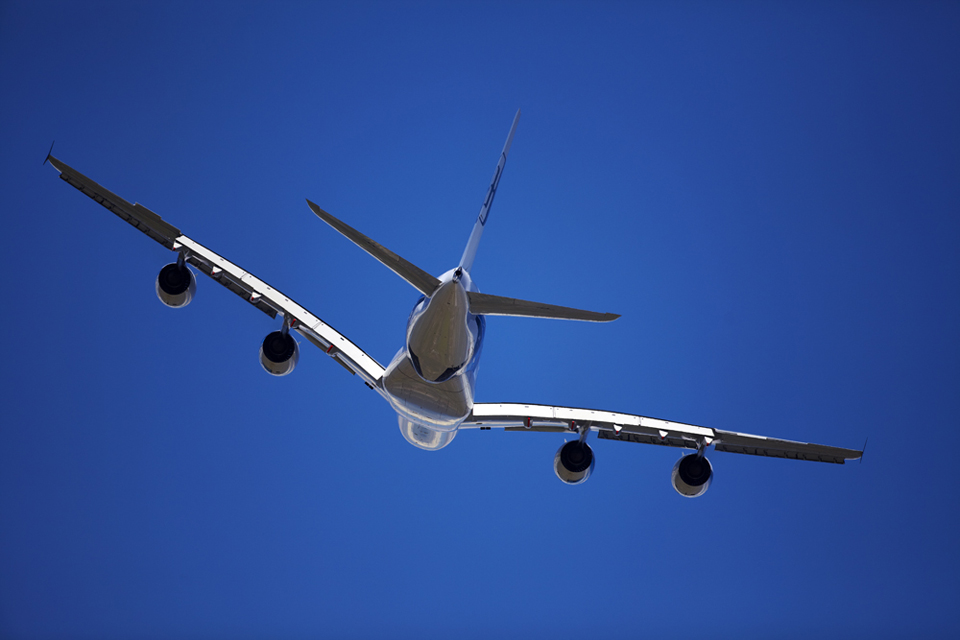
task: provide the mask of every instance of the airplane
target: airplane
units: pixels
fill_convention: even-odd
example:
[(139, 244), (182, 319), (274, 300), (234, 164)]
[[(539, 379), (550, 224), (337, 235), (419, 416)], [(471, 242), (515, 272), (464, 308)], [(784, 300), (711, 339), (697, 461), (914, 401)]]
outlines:
[(602, 323), (616, 320), (618, 316), (480, 293), (470, 274), (520, 117), (518, 109), (459, 264), (436, 278), (307, 200), (314, 214), (413, 286), (421, 294), (408, 317), (405, 343), (386, 367), (310, 311), (265, 282), (192, 239), (143, 205), (126, 201), (51, 155), (52, 145), (45, 161), (59, 171), (62, 179), (177, 255), (177, 259), (160, 270), (154, 287), (159, 298), (168, 307), (183, 308), (193, 300), (196, 290), (195, 269), (245, 299), (250, 304), (283, 324), (264, 338), (259, 355), (261, 366), (272, 376), (286, 376), (293, 371), (300, 358), (299, 342), (290, 334), (293, 330), (382, 396), (397, 414), (402, 437), (418, 448), (435, 451), (446, 447), (462, 429), (555, 432), (575, 436), (560, 446), (554, 457), (554, 473), (564, 484), (577, 485), (587, 481), (595, 468), (595, 457), (586, 437), (595, 431), (598, 439), (659, 445), (694, 451), (681, 456), (671, 471), (671, 484), (682, 497), (702, 497), (713, 480), (713, 468), (705, 453), (709, 446), (716, 451), (840, 464), (861, 458), (863, 451), (764, 437), (631, 414), (540, 404), (475, 402), (476, 375), (485, 333), (485, 315), (562, 319)]

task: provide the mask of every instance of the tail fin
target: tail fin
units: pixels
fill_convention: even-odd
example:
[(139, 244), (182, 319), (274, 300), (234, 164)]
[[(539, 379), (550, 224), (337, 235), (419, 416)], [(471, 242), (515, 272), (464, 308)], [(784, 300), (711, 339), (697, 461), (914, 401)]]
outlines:
[[(470, 290), (468, 297), (471, 313), (478, 315), (495, 315), (561, 319), (600, 322), (609, 322), (619, 318), (618, 314), (595, 312), (486, 294)], [(440, 285), (438, 279), (326, 212), (308, 199), (307, 203), (313, 212), (325, 222), (396, 273), (426, 296), (432, 296)], [(492, 204), (520, 116), (519, 109), (513, 122), (488, 191), (460, 263), (460, 268), (469, 271), (472, 265), (487, 217)]]
[(486, 221), (495, 196), (498, 185), (517, 126), (521, 112), (518, 108), (513, 122), (487, 193), (459, 265), (463, 269), (469, 272), (472, 266)]

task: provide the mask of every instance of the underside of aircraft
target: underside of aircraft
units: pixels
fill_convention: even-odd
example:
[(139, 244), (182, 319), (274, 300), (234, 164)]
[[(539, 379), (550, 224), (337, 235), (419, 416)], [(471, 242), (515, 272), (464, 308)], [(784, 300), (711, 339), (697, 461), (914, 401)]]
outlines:
[(599, 439), (667, 446), (692, 451), (678, 459), (671, 473), (673, 488), (686, 498), (704, 495), (714, 475), (705, 453), (710, 446), (716, 451), (840, 464), (861, 457), (862, 451), (751, 435), (636, 415), (569, 407), (514, 403), (477, 403), (474, 398), (477, 368), (482, 349), (487, 314), (610, 323), (619, 316), (481, 293), (469, 275), (521, 114), (518, 110), (459, 265), (436, 278), (307, 200), (314, 214), (400, 276), (421, 294), (408, 320), (405, 343), (386, 367), (314, 314), (268, 284), (190, 238), (141, 204), (131, 204), (48, 153), (47, 160), (59, 171), (61, 178), (178, 256), (161, 269), (154, 286), (159, 299), (168, 307), (183, 308), (193, 300), (197, 286), (195, 271), (204, 274), (271, 317), (281, 319), (281, 327), (266, 336), (260, 348), (260, 364), (272, 376), (286, 376), (294, 370), (301, 354), (297, 333), (381, 395), (397, 413), (401, 432), (407, 441), (423, 450), (442, 450), (463, 429), (554, 432), (575, 436), (561, 445), (554, 457), (554, 473), (566, 484), (583, 484), (595, 467), (595, 455), (586, 438), (594, 431)]

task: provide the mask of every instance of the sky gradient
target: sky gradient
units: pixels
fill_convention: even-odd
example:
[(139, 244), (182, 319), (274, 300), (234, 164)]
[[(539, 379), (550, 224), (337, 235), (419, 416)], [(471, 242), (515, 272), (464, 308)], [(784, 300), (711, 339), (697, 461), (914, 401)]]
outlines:
[[(0, 433), (0, 636), (5, 638), (130, 637), (529, 638), (954, 636), (960, 634), (960, 509), (951, 439), (960, 419), (960, 8), (956, 3), (155, 3), (0, 2), (0, 116), (5, 230)], [(584, 486), (565, 487), (551, 470), (562, 435), (471, 431), (434, 454), (407, 445), (386, 402), (305, 342), (296, 372), (274, 380), (256, 363), (259, 342), (279, 325), (204, 277), (188, 309), (167, 310), (153, 293), (156, 273), (174, 257), (40, 166), (52, 139), (57, 157), (131, 202), (141, 202), (192, 237), (285, 292), (386, 364), (398, 349), (417, 291), (314, 217), (305, 197), (434, 275), (456, 266), (517, 107), (523, 112), (472, 274), (483, 292), (622, 314), (612, 325), (495, 317), (489, 319), (476, 399), (568, 405), (641, 414), (724, 429), (858, 449), (870, 437), (864, 462), (837, 466), (711, 452), (716, 479), (704, 498), (684, 500), (669, 485), (677, 450), (594, 440), (597, 470)]]

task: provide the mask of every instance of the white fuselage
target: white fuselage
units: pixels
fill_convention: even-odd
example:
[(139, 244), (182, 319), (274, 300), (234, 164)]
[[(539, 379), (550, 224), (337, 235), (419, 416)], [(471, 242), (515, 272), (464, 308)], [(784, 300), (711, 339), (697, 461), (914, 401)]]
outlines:
[(439, 277), (441, 285), (430, 297), (421, 297), (412, 310), (407, 325), (405, 346), (393, 358), (382, 377), (382, 393), (399, 416), (401, 430), (408, 441), (421, 448), (433, 450), (441, 448), (452, 440), (460, 424), (472, 412), (477, 370), (485, 328), (485, 318), (470, 313), (467, 292), (477, 291), (467, 271), (454, 269)]

